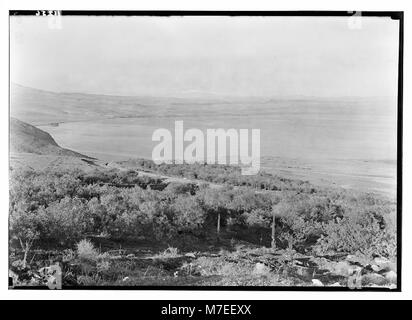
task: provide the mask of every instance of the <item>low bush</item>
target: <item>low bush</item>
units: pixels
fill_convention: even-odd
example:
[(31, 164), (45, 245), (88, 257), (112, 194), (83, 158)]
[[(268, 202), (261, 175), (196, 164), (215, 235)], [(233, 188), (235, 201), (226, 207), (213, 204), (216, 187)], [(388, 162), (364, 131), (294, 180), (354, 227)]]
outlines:
[(97, 261), (97, 259), (99, 255), (99, 253), (92, 243), (92, 242), (86, 239), (83, 239), (76, 244), (76, 249), (77, 255), (81, 260), (88, 261)]
[[(396, 204), (375, 195), (338, 190), (313, 192), (304, 188), (305, 183), (261, 175), (236, 182), (240, 187), (231, 186), (231, 179), (237, 179), (237, 169), (227, 167), (206, 165), (158, 166), (144, 162), (141, 166), (171, 174), (184, 175), (186, 169), (200, 179), (228, 184), (219, 188), (203, 185), (199, 187), (193, 184), (170, 184), (166, 189), (152, 190), (147, 186), (158, 184), (158, 179), (140, 177), (136, 171), (109, 170), (86, 173), (79, 171), (69, 172), (12, 172), (10, 188), (10, 235), (13, 245), (19, 245), (26, 256), (35, 243), (52, 243), (68, 247), (90, 235), (107, 237), (117, 241), (142, 239), (157, 242), (174, 244), (186, 237), (195, 237), (204, 241), (225, 236), (236, 239), (242, 239), (261, 245), (271, 246), (271, 227), (275, 216), (275, 244), (284, 248), (288, 247), (303, 252), (313, 251), (319, 254), (334, 252), (361, 253), (371, 255), (378, 255), (392, 258), (396, 256), (396, 225), (395, 212)], [(280, 192), (257, 192), (254, 188), (265, 189), (270, 179), (275, 179)], [(222, 177), (218, 179), (218, 173), (224, 173)]]
[(337, 252), (350, 253), (360, 253), (367, 256), (383, 256), (392, 259), (396, 258), (396, 235), (393, 231), (382, 229), (377, 221), (374, 221), (367, 225), (363, 225), (357, 222), (357, 220), (350, 217), (346, 217), (336, 221), (332, 221), (323, 226), (323, 233), (314, 249), (318, 254), (328, 254)]

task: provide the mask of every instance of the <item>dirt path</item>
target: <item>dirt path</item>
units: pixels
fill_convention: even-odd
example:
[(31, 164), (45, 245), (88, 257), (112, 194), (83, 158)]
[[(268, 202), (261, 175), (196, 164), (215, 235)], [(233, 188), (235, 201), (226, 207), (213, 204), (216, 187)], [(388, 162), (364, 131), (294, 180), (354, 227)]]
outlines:
[[(190, 183), (194, 184), (198, 186), (202, 185), (206, 185), (213, 189), (220, 189), (226, 186), (223, 184), (219, 184), (211, 182), (205, 180), (195, 179), (189, 179), (184, 177), (170, 176), (164, 175), (159, 173), (146, 171), (137, 169), (132, 167), (126, 168), (117, 163), (113, 162), (105, 164), (101, 163), (100, 162), (100, 166), (107, 168), (115, 168), (124, 171), (130, 170), (132, 169), (138, 172), (139, 176), (144, 176), (156, 179), (164, 179), (164, 183), (181, 183), (185, 184)], [(277, 193), (277, 191), (271, 190), (256, 190), (255, 188), (254, 192), (262, 194), (267, 193)], [(239, 186), (232, 186), (235, 190), (243, 188)], [(251, 189), (251, 187), (248, 188)]]
[[(164, 183), (191, 183), (199, 186), (203, 184), (207, 184), (210, 188), (219, 189), (225, 186), (222, 184), (218, 184), (210, 182), (205, 180), (195, 179), (190, 179), (183, 177), (169, 176), (154, 172), (150, 172), (133, 168), (125, 168), (117, 163), (113, 162), (105, 164), (101, 163), (100, 162), (100, 166), (107, 168), (114, 168), (118, 169), (122, 171), (126, 171), (132, 169), (138, 172), (139, 176), (144, 176), (157, 179), (164, 179)], [(239, 187), (234, 186), (235, 189)]]

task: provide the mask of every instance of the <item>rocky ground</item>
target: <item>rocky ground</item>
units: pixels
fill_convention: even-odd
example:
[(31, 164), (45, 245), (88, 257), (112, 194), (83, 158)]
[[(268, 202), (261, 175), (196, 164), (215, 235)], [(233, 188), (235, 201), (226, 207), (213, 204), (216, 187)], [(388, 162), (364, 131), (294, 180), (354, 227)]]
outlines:
[(9, 270), (15, 284), (26, 285), (43, 285), (57, 280), (54, 265), (62, 266), (62, 282), (64, 287), (77, 286), (179, 286), (301, 286), (365, 288), (381, 288), (396, 289), (397, 281), (397, 267), (395, 262), (379, 257), (369, 259), (358, 255), (340, 255), (317, 257), (300, 254), (293, 250), (274, 250), (267, 248), (252, 248), (240, 245), (235, 251), (221, 250), (217, 253), (205, 252), (181, 252), (172, 247), (154, 254), (150, 249), (114, 250), (86, 258), (73, 251), (39, 253), (32, 263), (24, 269), (17, 259)]

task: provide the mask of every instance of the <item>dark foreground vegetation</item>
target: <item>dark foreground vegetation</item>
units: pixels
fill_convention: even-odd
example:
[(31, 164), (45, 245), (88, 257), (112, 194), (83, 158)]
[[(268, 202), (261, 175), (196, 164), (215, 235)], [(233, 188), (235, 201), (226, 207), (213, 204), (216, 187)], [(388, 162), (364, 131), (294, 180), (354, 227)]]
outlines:
[[(256, 176), (242, 176), (238, 168), (195, 164), (155, 166), (151, 161), (141, 160), (127, 163), (129, 170), (99, 168), (93, 173), (76, 170), (54, 172), (12, 171), (10, 179), (10, 271), (15, 283), (25, 285), (42, 284), (53, 281), (52, 266), (57, 264), (63, 269), (63, 286), (96, 285), (213, 285), (288, 286), (293, 285), (382, 286), (394, 287), (396, 283), (396, 204), (381, 197), (339, 189), (327, 190), (318, 188), (306, 182), (286, 179), (263, 173)], [(188, 183), (166, 183), (164, 179), (139, 175), (141, 169), (166, 175), (186, 177)], [(192, 183), (195, 179), (222, 185), (213, 188), (206, 183)]]

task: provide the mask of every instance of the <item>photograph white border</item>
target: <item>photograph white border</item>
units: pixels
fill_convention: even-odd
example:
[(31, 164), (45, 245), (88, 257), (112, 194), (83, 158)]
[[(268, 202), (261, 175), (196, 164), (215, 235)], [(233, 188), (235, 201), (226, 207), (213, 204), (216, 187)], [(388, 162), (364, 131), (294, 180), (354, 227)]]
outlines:
[(108, 1), (63, 1), (39, 0), (35, 1), (23, 0), (17, 1), (3, 0), (1, 4), (0, 20), (2, 49), (0, 61), (1, 65), (0, 90), (1, 99), (0, 150), (2, 150), (0, 177), (0, 213), (0, 299), (143, 299), (150, 300), (189, 299), (193, 300), (202, 299), (228, 299), (233, 300), (248, 299), (252, 300), (315, 299), (412, 299), (412, 231), (412, 219), (409, 213), (412, 208), (410, 197), (412, 190), (412, 175), (408, 165), (412, 163), (411, 150), (411, 128), (408, 124), (412, 123), (410, 90), (411, 83), (406, 70), (412, 70), (410, 66), (412, 48), (408, 36), (404, 37), (404, 83), (403, 120), (404, 126), (403, 139), (404, 143), (403, 158), (403, 192), (402, 225), (403, 229), (402, 250), (402, 292), (325, 292), (281, 291), (206, 291), (158, 290), (154, 291), (142, 290), (115, 291), (109, 290), (56, 290), (52, 291), (34, 290), (9, 290), (6, 275), (8, 271), (8, 153), (8, 97), (9, 79), (8, 75), (9, 59), (8, 43), (9, 39), (9, 10), (37, 10), (41, 9), (64, 10), (223, 10), (227, 11), (242, 10), (276, 11), (311, 10), (340, 11), (349, 9), (359, 11), (404, 11), (405, 30), (403, 34), (410, 36), (412, 32), (411, 28), (412, 14), (411, 1), (406, 0), (394, 1), (359, 1), (349, 0), (338, 2), (322, 0), (311, 1), (293, 0), (278, 2), (271, 1), (221, 0), (195, 1), (186, 0), (170, 1), (165, 0), (139, 1), (126, 0)]

